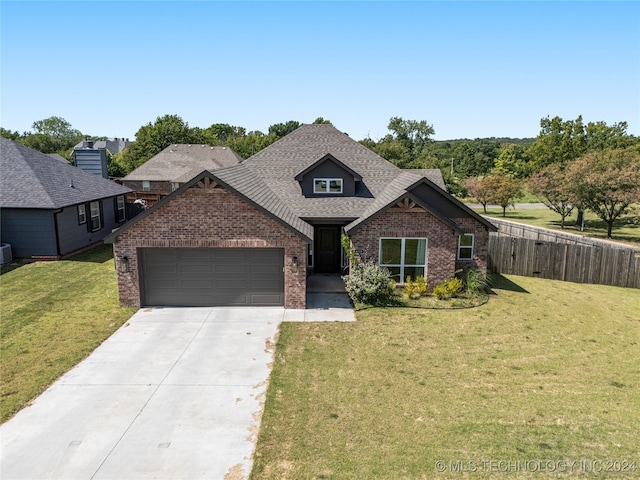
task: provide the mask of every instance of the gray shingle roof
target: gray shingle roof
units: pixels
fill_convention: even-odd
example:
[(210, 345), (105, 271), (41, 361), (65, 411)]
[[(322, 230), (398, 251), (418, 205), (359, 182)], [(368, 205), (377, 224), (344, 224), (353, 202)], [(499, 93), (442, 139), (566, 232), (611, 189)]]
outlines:
[[(133, 143), (127, 140), (120, 138), (116, 138), (112, 140), (98, 140), (93, 142), (93, 149), (104, 149), (108, 150), (111, 155), (115, 155), (123, 150), (128, 146)], [(75, 145), (74, 149), (84, 149), (84, 141), (83, 141)]]
[[(302, 126), (243, 162), (254, 175), (263, 179), (265, 185), (283, 201), (299, 217), (307, 219), (337, 218), (354, 219), (362, 215), (376, 197), (403, 171), (329, 124), (312, 124)], [(306, 198), (301, 194), (300, 186), (294, 177), (329, 153), (351, 170), (362, 176), (354, 197)], [(440, 170), (420, 170), (435, 182), (444, 185)]]
[[(438, 206), (426, 204), (410, 192), (413, 187), (425, 183), (437, 193), (438, 197), (455, 204), (484, 223), (483, 219), (448, 194), (440, 171), (436, 169), (402, 170), (328, 124), (304, 125), (246, 160), (214, 171), (201, 171), (197, 176), (193, 165), (182, 174), (184, 179), (191, 177), (182, 187), (108, 237), (112, 242), (122, 230), (128, 228), (163, 204), (206, 175), (218, 182), (225, 188), (236, 193), (294, 231), (307, 241), (313, 240), (313, 227), (307, 221), (325, 219), (351, 221), (347, 228), (351, 229), (370, 219), (404, 196), (408, 196), (456, 230), (460, 230), (454, 222), (441, 213)], [(303, 195), (296, 176), (329, 155), (362, 178), (357, 184), (355, 197), (332, 197), (308, 198)], [(151, 171), (136, 179), (152, 180)]]
[(229, 148), (197, 144), (172, 144), (127, 175), (123, 180), (140, 181), (144, 180), (153, 181), (167, 181), (184, 183), (205, 170), (212, 171), (240, 163), (244, 159)]
[(7, 208), (58, 208), (127, 193), (131, 190), (113, 182), (83, 171), (69, 164), (55, 160), (46, 155), (4, 138), (0, 138), (0, 206)]
[[(170, 195), (164, 198), (144, 212), (138, 215), (103, 239), (107, 243), (113, 243), (119, 235), (156, 210), (176, 196), (192, 186), (205, 177), (208, 177), (217, 182), (226, 189), (237, 194), (248, 201), (291, 230), (308, 243), (312, 243), (314, 230), (312, 226), (293, 214), (289, 208), (263, 184), (261, 180), (251, 175), (243, 164), (233, 166), (218, 170), (214, 172), (204, 171), (190, 180)], [(251, 198), (246, 194), (251, 192)]]
[(410, 194), (410, 189), (424, 178), (421, 170), (404, 170), (391, 182), (390, 182), (385, 190), (380, 194), (376, 198), (362, 214), (358, 219), (345, 226), (345, 231), (348, 233), (394, 204), (405, 197), (409, 197), (417, 203), (456, 230), (459, 230), (459, 227), (442, 215), (436, 210), (430, 206), (425, 204), (417, 198)]

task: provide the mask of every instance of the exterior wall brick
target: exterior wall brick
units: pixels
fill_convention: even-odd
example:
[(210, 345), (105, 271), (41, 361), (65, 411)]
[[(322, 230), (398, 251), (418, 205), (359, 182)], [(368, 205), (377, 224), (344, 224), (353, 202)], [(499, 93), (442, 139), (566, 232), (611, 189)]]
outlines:
[(454, 276), (456, 269), (475, 265), (479, 268), (486, 269), (488, 233), (483, 225), (473, 218), (454, 219), (467, 233), (475, 233), (474, 261), (458, 262), (457, 257), (458, 236), (453, 229), (431, 214), (423, 210), (408, 211), (395, 208), (391, 208), (364, 224), (352, 235), (351, 239), (354, 249), (363, 251), (363, 259), (378, 262), (379, 246), (379, 239), (383, 237), (416, 237), (428, 239), (427, 258), (427, 276), (430, 290), (436, 285)]
[(489, 232), (485, 226), (473, 218), (455, 218), (454, 221), (463, 229), (465, 233), (474, 234), (474, 243), (473, 258), (470, 260), (458, 260), (456, 255), (456, 270), (479, 269), (486, 273), (488, 257), (488, 252)]
[[(181, 193), (118, 236), (114, 245), (114, 254), (118, 265), (121, 258), (125, 256), (129, 258), (130, 268), (128, 273), (123, 273), (118, 266), (118, 283), (120, 303), (124, 306), (141, 306), (138, 249), (146, 247), (239, 248), (284, 248), (285, 266), (284, 282), (285, 286), (285, 308), (306, 308), (306, 275), (305, 262), (307, 247), (303, 240), (290, 230), (236, 195), (218, 187), (201, 188), (194, 186)], [(292, 272), (292, 259), (295, 255), (300, 260), (297, 272)]]

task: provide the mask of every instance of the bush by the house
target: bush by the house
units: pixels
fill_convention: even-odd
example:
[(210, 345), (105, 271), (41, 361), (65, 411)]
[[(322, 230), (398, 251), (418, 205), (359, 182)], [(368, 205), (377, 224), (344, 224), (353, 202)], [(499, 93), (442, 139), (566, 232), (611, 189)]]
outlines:
[(478, 269), (470, 269), (463, 272), (463, 277), (462, 277), (465, 288), (467, 292), (471, 294), (482, 293), (486, 292), (490, 285), (489, 279), (485, 273)]
[(391, 299), (393, 292), (389, 271), (381, 268), (373, 262), (363, 262), (352, 266), (350, 274), (343, 277), (345, 284), (346, 291), (353, 302), (371, 305), (384, 305)]
[(417, 276), (414, 282), (408, 275), (404, 288), (405, 292), (408, 296), (410, 298), (416, 299), (426, 294), (427, 292), (427, 280), (422, 276)]
[(462, 280), (456, 277), (445, 281), (437, 285), (434, 289), (434, 295), (440, 300), (449, 298), (456, 297), (459, 292), (463, 290), (463, 284)]

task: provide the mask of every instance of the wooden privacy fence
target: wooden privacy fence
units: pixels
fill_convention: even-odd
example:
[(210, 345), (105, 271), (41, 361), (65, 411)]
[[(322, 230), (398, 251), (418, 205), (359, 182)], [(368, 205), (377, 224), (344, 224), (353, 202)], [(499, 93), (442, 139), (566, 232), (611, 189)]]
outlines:
[(511, 274), (584, 283), (600, 284), (634, 288), (640, 288), (640, 249), (613, 242), (598, 240), (567, 233), (492, 218), (489, 220), (499, 228), (498, 232), (490, 235), (488, 249), (489, 269), (497, 273)]

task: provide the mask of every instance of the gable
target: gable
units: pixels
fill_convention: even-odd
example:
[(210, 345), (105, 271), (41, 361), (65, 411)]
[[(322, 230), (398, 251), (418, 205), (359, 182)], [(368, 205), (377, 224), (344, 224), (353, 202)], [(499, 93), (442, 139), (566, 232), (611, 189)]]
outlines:
[[(261, 183), (259, 179), (247, 174), (243, 165), (239, 164), (235, 166), (220, 170), (215, 174), (205, 171), (194, 178), (144, 212), (138, 215), (121, 227), (105, 237), (105, 243), (112, 243), (116, 241), (117, 237), (167, 204), (173, 201), (189, 189), (197, 189), (206, 190), (212, 193), (229, 193), (234, 195), (290, 230), (307, 243), (311, 243), (313, 235), (313, 227), (291, 213), (287, 207)], [(193, 209), (186, 209), (180, 213), (184, 216), (185, 224), (193, 220), (192, 215), (197, 209), (195, 204)], [(225, 222), (237, 222), (238, 218), (231, 213), (223, 218)], [(230, 181), (234, 183), (233, 187), (229, 185)]]
[(363, 177), (330, 154), (327, 154), (294, 177), (300, 184), (302, 193), (306, 198), (333, 196), (351, 197), (355, 195), (356, 191), (356, 182), (361, 182)]
[(492, 231), (497, 231), (496, 227), (483, 217), (479, 215), (451, 195), (431, 185), (427, 180), (424, 180), (408, 189), (409, 192), (424, 204), (429, 206), (430, 210), (436, 211), (443, 217), (453, 219), (468, 218), (476, 220)]

